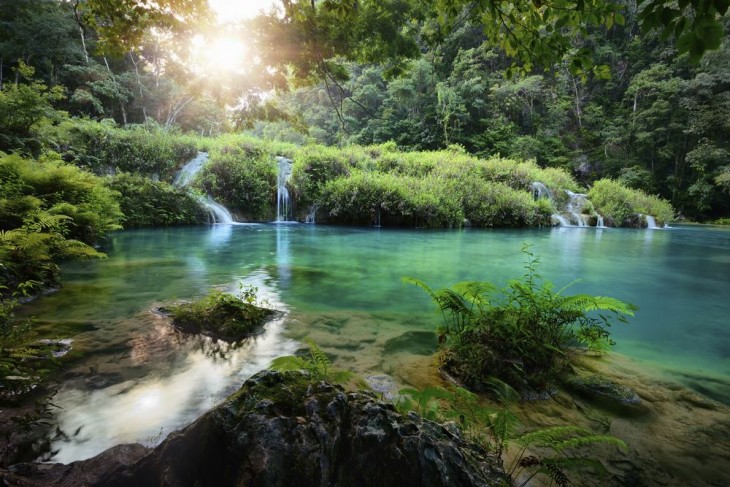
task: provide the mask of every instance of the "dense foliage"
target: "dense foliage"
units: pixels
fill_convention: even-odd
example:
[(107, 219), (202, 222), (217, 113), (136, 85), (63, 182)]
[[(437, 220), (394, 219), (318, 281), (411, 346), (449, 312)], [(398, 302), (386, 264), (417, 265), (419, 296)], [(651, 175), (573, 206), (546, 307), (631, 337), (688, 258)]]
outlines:
[(673, 208), (665, 201), (637, 190), (626, 187), (618, 182), (607, 179), (602, 179), (594, 183), (589, 192), (588, 196), (598, 212), (604, 215), (609, 215), (612, 225), (619, 226), (644, 226), (640, 215), (649, 215), (655, 217), (659, 225), (668, 224), (673, 218)]
[(124, 228), (194, 224), (207, 222), (208, 216), (201, 206), (199, 200), (187, 190), (177, 188), (165, 182), (157, 181), (135, 174), (123, 173), (107, 180), (107, 185), (120, 195), (119, 202), (123, 216), (121, 221)]
[[(582, 344), (595, 351), (605, 351), (610, 344), (610, 316), (620, 321), (625, 321), (624, 315), (632, 316), (635, 307), (613, 298), (584, 295), (564, 295), (563, 290), (555, 291), (549, 281), (541, 282), (537, 270), (538, 262), (527, 246), (523, 251), (526, 257), (525, 267), (526, 273), (522, 279), (510, 281), (499, 296), (494, 296), (495, 286), (487, 282), (462, 282), (449, 289), (433, 290), (420, 281), (408, 277), (405, 281), (418, 285), (429, 294), (443, 314), (444, 322), (439, 331), (441, 347), (440, 362), (445, 369), (471, 388), (482, 390), (488, 387), (490, 377), (495, 377), (518, 389), (530, 388), (544, 390), (556, 379), (569, 354), (569, 347)], [(593, 316), (592, 312), (598, 310), (608, 311), (610, 315)]]
[(96, 121), (75, 119), (64, 121), (57, 125), (46, 125), (38, 132), (47, 147), (59, 152), (66, 161), (87, 169), (98, 175), (118, 172), (116, 171), (144, 174), (170, 180), (181, 164), (195, 156), (197, 152), (198, 138), (167, 132), (153, 122), (143, 125), (128, 125), (123, 128), (118, 127), (113, 120)]
[(31, 281), (41, 285), (49, 285), (55, 283), (58, 277), (58, 260), (66, 258), (87, 258), (103, 256), (90, 246), (109, 231), (120, 228), (119, 223), (121, 216), (115, 193), (106, 187), (102, 179), (62, 161), (59, 156), (50, 153), (37, 160), (24, 159), (14, 155), (0, 157), (0, 284), (14, 289), (22, 282)]
[(572, 72), (568, 60), (555, 63), (547, 72), (541, 69), (505, 76), (513, 59), (483, 36), (479, 23), (464, 22), (435, 47), (424, 47), (424, 56), (412, 62), (402, 76), (391, 80), (378, 65), (348, 64), (349, 79), (338, 88), (322, 84), (280, 96), (280, 105), (298, 120), (297, 124), (260, 123), (253, 132), (265, 137), (301, 140), (303, 136), (292, 131), (292, 127), (308, 126), (307, 138), (326, 145), (378, 144), (393, 140), (401, 149), (436, 150), (455, 143), (482, 157), (500, 156), (517, 159), (534, 159), (540, 167), (562, 167), (584, 185), (607, 177), (669, 200), (683, 217), (702, 220), (730, 213), (730, 149), (727, 142), (730, 138), (730, 92), (726, 81), (730, 76), (730, 44), (724, 39), (718, 50), (707, 54), (701, 64), (693, 64), (678, 53), (675, 46), (651, 35), (637, 36), (638, 22), (635, 13), (627, 16), (625, 26), (607, 32), (595, 29), (573, 40), (576, 49), (589, 48), (600, 63), (605, 64), (605, 76), (583, 77)]
[[(231, 129), (228, 107), (237, 106), (235, 120), (250, 124), (253, 116), (278, 120), (255, 129), (260, 136), (344, 146), (381, 144), (392, 140), (400, 149), (437, 150), (459, 143), (469, 152), (484, 158), (534, 159), (540, 167), (563, 167), (585, 187), (595, 180), (610, 178), (669, 200), (682, 216), (699, 220), (720, 218), (730, 213), (730, 171), (728, 85), (729, 62), (724, 1), (674, 5), (662, 0), (629, 4), (602, 1), (496, 2), (470, 3), (460, 0), (408, 1), (296, 1), (281, 3), (281, 11), (219, 29), (207, 30), (205, 2), (166, 0), (142, 11), (139, 2), (23, 0), (3, 3), (0, 18), (0, 150), (38, 156), (45, 146), (63, 154), (65, 159), (100, 174), (114, 170), (145, 173), (167, 179), (181, 162), (193, 155), (198, 142), (167, 135), (179, 129), (210, 135)], [(256, 52), (240, 71), (208, 72), (211, 66), (192, 56), (188, 40), (195, 28), (211, 46), (218, 38), (238, 38)], [(114, 121), (121, 126), (134, 125), (128, 132), (67, 116)], [(263, 202), (246, 201), (263, 218)], [(262, 188), (236, 195), (250, 198)], [(221, 188), (227, 201), (234, 188)], [(309, 187), (305, 197), (319, 198)], [(701, 63), (691, 62), (705, 52)]]

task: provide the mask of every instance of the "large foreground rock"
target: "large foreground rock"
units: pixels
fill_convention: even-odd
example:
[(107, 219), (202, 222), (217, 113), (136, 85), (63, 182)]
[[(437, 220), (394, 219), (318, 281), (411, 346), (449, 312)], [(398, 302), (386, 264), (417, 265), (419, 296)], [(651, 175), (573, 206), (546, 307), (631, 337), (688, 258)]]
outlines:
[(439, 425), (412, 414), (404, 416), (396, 412), (392, 405), (377, 400), (374, 395), (362, 392), (348, 393), (326, 382), (310, 383), (303, 374), (265, 371), (248, 380), (239, 391), (188, 427), (172, 434), (153, 451), (136, 444), (115, 447), (94, 458), (66, 465), (19, 464), (0, 472), (0, 478), (10, 485), (103, 486), (350, 486), (482, 486), (503, 485), (505, 477), (498, 459)]

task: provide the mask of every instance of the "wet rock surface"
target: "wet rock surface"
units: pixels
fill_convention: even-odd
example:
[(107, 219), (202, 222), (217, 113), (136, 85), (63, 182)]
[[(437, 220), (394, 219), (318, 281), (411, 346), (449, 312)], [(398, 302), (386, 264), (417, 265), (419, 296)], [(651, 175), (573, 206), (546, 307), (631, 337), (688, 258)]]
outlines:
[(564, 381), (566, 386), (570, 389), (598, 405), (621, 414), (635, 416), (639, 416), (649, 412), (648, 408), (643, 404), (641, 399), (636, 391), (626, 386), (615, 382), (604, 376), (596, 374), (589, 375), (579, 375), (567, 377)]
[(380, 486), (479, 486), (502, 485), (504, 478), (500, 460), (461, 438), (457, 430), (449, 430), (414, 414), (400, 415), (391, 404), (379, 401), (372, 393), (349, 392), (325, 382), (313, 383), (300, 373), (263, 371), (244, 383), (241, 389), (188, 427), (172, 434), (153, 451), (140, 445), (119, 445), (91, 459), (69, 464), (19, 464), (0, 472), (0, 477), (7, 485), (190, 486), (217, 486), (236, 485), (259, 486), (317, 485)]

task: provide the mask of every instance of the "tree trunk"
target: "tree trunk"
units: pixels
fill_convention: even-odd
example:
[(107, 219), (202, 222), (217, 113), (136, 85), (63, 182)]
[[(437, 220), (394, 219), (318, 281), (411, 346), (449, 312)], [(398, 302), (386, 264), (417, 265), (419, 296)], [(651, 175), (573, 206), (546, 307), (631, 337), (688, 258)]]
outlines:
[(79, 29), (82, 47), (83, 52), (86, 64), (90, 63), (89, 62), (89, 57), (87, 47), (85, 41), (85, 33), (81, 19), (78, 11), (79, 1), (78, 0), (74, 3), (73, 10), (75, 19)]

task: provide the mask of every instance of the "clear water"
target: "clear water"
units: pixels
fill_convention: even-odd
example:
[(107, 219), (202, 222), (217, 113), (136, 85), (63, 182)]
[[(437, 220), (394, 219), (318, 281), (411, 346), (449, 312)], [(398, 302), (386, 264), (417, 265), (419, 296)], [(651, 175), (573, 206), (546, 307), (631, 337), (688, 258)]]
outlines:
[[(730, 400), (730, 230), (702, 227), (682, 227), (655, 231), (582, 228), (485, 231), (481, 230), (417, 231), (299, 225), (254, 224), (116, 232), (103, 249), (110, 257), (104, 261), (68, 264), (63, 271), (64, 288), (30, 306), (47, 336), (72, 337), (78, 358), (53, 402), (63, 408), (58, 415), (59, 426), (69, 437), (55, 440), (55, 461), (68, 461), (89, 457), (118, 442), (140, 441), (153, 444), (170, 431), (184, 425), (239, 386), (242, 380), (264, 367), (273, 357), (294, 352), (299, 338), (310, 336), (341, 365), (365, 375), (386, 372), (402, 384), (412, 382), (436, 347), (432, 332), (439, 319), (425, 293), (400, 281), (402, 276), (414, 276), (437, 288), (465, 280), (488, 280), (501, 285), (524, 273), (521, 246), (527, 242), (541, 259), (541, 275), (561, 287), (581, 278), (570, 290), (610, 296), (634, 303), (641, 308), (629, 325), (614, 325), (615, 349), (726, 403)], [(171, 331), (165, 319), (149, 311), (155, 306), (204, 294), (211, 286), (235, 290), (241, 281), (259, 286), (260, 294), (284, 313), (259, 338), (243, 347), (221, 347), (207, 340), (183, 338)]]

